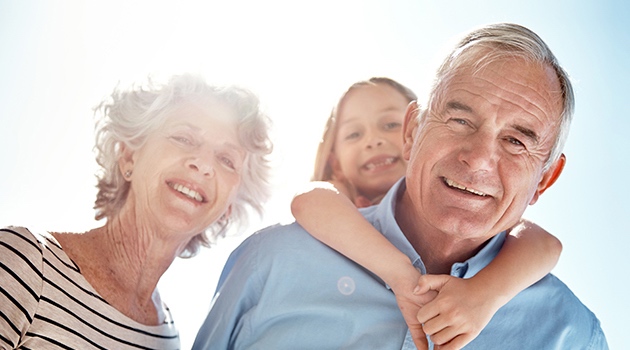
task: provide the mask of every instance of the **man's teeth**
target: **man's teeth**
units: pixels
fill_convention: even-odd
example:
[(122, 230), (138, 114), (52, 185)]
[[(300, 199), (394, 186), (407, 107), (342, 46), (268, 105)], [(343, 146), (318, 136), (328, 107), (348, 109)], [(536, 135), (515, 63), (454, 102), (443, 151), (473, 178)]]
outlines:
[(394, 156), (390, 158), (388, 158), (383, 161), (375, 163), (369, 163), (365, 165), (366, 169), (368, 170), (372, 170), (378, 167), (387, 165), (392, 164), (395, 160)]
[(199, 202), (203, 202), (203, 197), (197, 192), (191, 189), (180, 184), (171, 184), (171, 187), (177, 191), (185, 195), (190, 198), (195, 200)]
[(487, 194), (481, 192), (470, 188), (468, 188), (449, 179), (445, 179), (446, 182), (448, 186), (462, 190), (481, 196), (487, 196)]

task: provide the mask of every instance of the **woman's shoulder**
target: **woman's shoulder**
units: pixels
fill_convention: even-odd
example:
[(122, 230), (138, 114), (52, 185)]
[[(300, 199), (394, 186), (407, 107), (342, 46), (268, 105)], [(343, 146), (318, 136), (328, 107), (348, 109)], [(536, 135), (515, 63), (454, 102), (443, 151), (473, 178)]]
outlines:
[[(4, 288), (13, 292), (14, 300), (19, 300), (22, 305), (22, 309), (26, 309), (25, 305), (36, 305), (38, 300), (37, 296), (41, 291), (43, 275), (44, 255), (44, 250), (42, 242), (45, 238), (24, 227), (12, 226), (8, 226), (0, 229), (0, 278), (4, 270), (7, 274), (3, 280), (8, 286), (3, 285)], [(29, 294), (33, 296), (33, 299), (28, 298)]]
[(25, 273), (36, 273), (41, 277), (43, 274), (43, 269), (44, 261), (52, 255), (66, 260), (66, 256), (58, 242), (49, 232), (20, 226), (7, 226), (0, 229), (0, 260), (7, 266), (6, 264), (13, 266), (13, 271), (21, 271)]
[(20, 226), (7, 226), (0, 229), (0, 240), (4, 246), (19, 247), (30, 247), (42, 253), (42, 246), (46, 240), (53, 237), (47, 232), (42, 233), (30, 230), (28, 228)]

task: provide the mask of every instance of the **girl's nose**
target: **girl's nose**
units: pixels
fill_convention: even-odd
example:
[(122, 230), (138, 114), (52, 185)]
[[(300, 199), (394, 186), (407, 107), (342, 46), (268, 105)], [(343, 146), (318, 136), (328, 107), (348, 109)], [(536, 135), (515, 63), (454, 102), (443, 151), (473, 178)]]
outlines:
[(368, 149), (375, 148), (382, 146), (384, 142), (383, 139), (378, 133), (373, 132), (367, 135), (367, 142), (366, 146)]

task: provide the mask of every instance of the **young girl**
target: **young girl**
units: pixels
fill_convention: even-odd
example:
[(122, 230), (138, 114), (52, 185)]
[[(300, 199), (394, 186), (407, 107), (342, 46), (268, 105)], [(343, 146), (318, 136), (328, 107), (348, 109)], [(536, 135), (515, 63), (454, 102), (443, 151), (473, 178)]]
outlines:
[(561, 244), (556, 238), (531, 222), (523, 221), (511, 229), (502, 249), (492, 263), (470, 279), (461, 279), (446, 275), (422, 275), (411, 263), (408, 257), (396, 248), (365, 220), (356, 208), (378, 203), (391, 186), (405, 174), (406, 163), (402, 155), (402, 126), (405, 109), (410, 102), (417, 99), (411, 90), (393, 80), (386, 78), (373, 78), (353, 84), (344, 94), (329, 118), (317, 156), (312, 184), (308, 190), (296, 196), (292, 203), (292, 212), (298, 222), (315, 237), (376, 274), (392, 289), (418, 348), (426, 347), (425, 332), (437, 345), (448, 344), (448, 348), (461, 348), (475, 338), (490, 320), (496, 311), (518, 293), (544, 276), (555, 266), (561, 251)]

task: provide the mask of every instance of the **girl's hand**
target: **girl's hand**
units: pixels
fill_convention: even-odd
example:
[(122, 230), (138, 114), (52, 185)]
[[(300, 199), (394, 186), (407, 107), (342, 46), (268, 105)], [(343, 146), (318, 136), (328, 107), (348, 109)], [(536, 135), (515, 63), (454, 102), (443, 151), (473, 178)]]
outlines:
[(477, 337), (501, 305), (493, 300), (492, 293), (482, 286), (477, 286), (474, 279), (463, 279), (447, 275), (422, 275), (419, 280), (418, 287), (414, 290), (414, 294), (421, 295), (433, 292), (438, 292), (437, 296), (421, 308), (417, 314), (417, 321), (421, 324), (424, 331), (436, 345), (439, 345), (438, 349), (460, 349)]
[(395, 295), (397, 303), (404, 319), (410, 331), (411, 336), (417, 349), (422, 350), (428, 349), (428, 342), (422, 324), (418, 319), (418, 313), (424, 305), (428, 303), (438, 295), (437, 291), (430, 290), (420, 293), (413, 293), (416, 286), (413, 281), (421, 274), (412, 267), (416, 277), (412, 279), (404, 279), (394, 280), (390, 286)]

